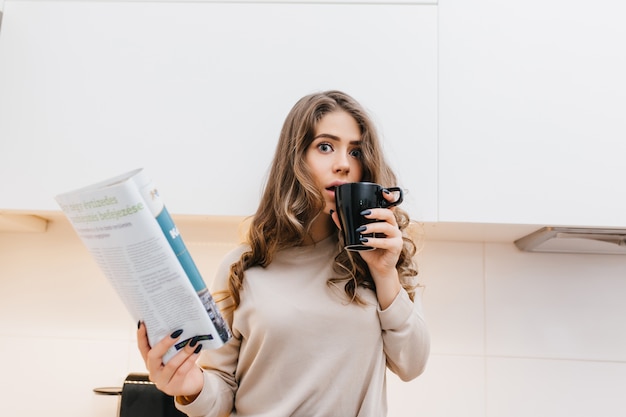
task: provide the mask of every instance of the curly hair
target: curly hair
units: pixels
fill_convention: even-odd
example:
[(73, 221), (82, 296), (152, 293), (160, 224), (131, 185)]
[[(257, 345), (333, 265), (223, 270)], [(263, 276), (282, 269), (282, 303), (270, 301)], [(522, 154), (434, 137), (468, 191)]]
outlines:
[[(255, 266), (267, 267), (279, 250), (301, 245), (308, 234), (310, 226), (324, 208), (324, 198), (310, 174), (305, 162), (305, 153), (313, 140), (316, 126), (322, 117), (331, 112), (342, 110), (353, 116), (361, 130), (362, 172), (362, 181), (374, 182), (386, 187), (396, 186), (397, 178), (384, 158), (378, 135), (371, 119), (363, 107), (355, 99), (340, 91), (332, 90), (305, 96), (296, 103), (287, 116), (282, 128), (261, 201), (248, 229), (247, 239), (250, 249), (242, 254), (238, 261), (231, 265), (228, 283), (228, 292), (220, 301), (230, 298), (229, 309), (235, 310), (240, 302), (240, 295), (246, 270)], [(356, 292), (359, 287), (369, 288), (375, 291), (375, 285), (367, 265), (357, 253), (343, 250), (343, 238), (339, 232), (338, 253), (335, 259), (334, 270), (337, 276), (329, 279), (328, 285), (343, 285), (344, 291), (352, 302), (363, 303)], [(396, 206), (394, 213), (403, 236), (404, 245), (396, 266), (402, 285), (413, 300), (416, 286), (413, 282), (418, 271), (414, 260), (416, 246), (407, 230), (410, 220), (406, 212)]]

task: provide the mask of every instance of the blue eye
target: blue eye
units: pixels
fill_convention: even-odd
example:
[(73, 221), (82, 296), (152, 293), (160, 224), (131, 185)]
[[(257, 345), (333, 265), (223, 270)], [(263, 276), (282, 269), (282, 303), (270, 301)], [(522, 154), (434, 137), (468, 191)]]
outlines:
[(332, 147), (330, 144), (326, 143), (320, 143), (318, 146), (318, 148), (321, 152), (326, 153), (332, 151)]
[(361, 149), (354, 149), (350, 151), (350, 155), (356, 158), (361, 158), (362, 154), (362, 153)]

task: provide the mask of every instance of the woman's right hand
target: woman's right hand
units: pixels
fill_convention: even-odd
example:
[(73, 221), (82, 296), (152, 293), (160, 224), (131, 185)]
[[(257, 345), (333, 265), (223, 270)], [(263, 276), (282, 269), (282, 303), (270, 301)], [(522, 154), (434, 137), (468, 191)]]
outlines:
[(198, 343), (189, 343), (169, 360), (167, 364), (163, 365), (163, 357), (170, 347), (177, 343), (180, 336), (179, 332), (174, 332), (171, 337), (166, 337), (152, 348), (149, 343), (145, 324), (140, 322), (137, 332), (137, 344), (149, 374), (149, 378), (159, 390), (171, 396), (194, 397), (198, 395), (204, 386), (204, 378), (201, 368), (195, 364), (200, 350)]

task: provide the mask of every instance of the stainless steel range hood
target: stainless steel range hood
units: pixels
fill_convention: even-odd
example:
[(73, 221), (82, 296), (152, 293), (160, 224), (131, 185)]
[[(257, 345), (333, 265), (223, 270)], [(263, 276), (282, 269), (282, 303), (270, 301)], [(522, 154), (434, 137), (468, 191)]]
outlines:
[(562, 227), (544, 227), (515, 241), (516, 246), (521, 250), (531, 252), (566, 253), (607, 254), (626, 254), (626, 229), (596, 228)]

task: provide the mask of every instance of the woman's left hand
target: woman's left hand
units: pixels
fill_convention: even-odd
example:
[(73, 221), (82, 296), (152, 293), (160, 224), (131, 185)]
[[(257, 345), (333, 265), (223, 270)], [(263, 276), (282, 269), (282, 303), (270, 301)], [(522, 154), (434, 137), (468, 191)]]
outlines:
[(368, 219), (378, 220), (372, 223), (367, 224), (361, 234), (366, 235), (373, 234), (381, 237), (372, 237), (368, 236), (363, 238), (363, 243), (376, 249), (372, 251), (364, 251), (360, 252), (361, 257), (367, 263), (373, 277), (376, 281), (378, 277), (385, 277), (391, 275), (397, 278), (396, 267), (403, 245), (402, 233), (399, 228), (392, 208), (377, 208), (368, 210), (370, 213), (363, 216)]
[[(403, 235), (398, 225), (392, 208), (377, 208), (369, 209), (369, 214), (364, 214), (365, 218), (378, 221), (367, 224), (361, 234), (364, 235), (373, 233), (382, 237), (366, 237), (367, 241), (362, 241), (366, 245), (372, 247), (376, 250), (358, 252), (362, 258), (367, 264), (377, 289), (377, 295), (382, 309), (386, 308), (395, 298), (401, 287), (396, 266), (403, 247)], [(339, 225), (338, 214), (333, 212), (332, 217), (336, 224)], [(389, 202), (394, 201), (393, 195), (383, 194)]]

